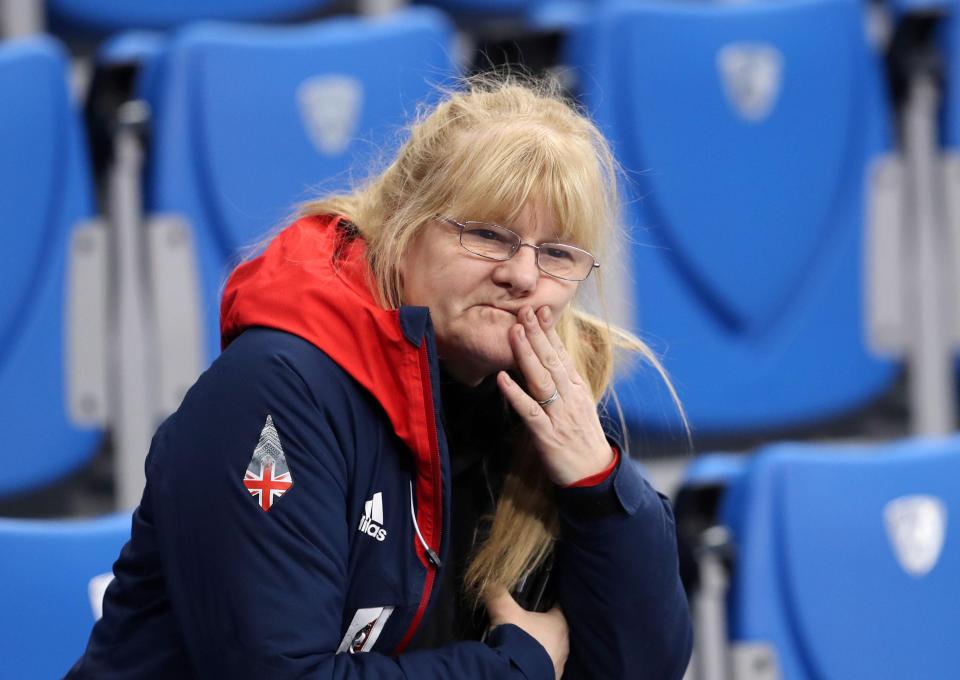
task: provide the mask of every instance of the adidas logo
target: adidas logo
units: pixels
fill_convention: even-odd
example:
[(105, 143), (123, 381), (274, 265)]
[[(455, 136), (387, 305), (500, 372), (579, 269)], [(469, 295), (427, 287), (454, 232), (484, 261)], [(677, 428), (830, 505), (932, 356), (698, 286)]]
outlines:
[(358, 530), (372, 537), (381, 542), (385, 540), (387, 533), (383, 526), (383, 517), (382, 492), (378, 492), (373, 495), (372, 499), (365, 502), (364, 513), (359, 525)]

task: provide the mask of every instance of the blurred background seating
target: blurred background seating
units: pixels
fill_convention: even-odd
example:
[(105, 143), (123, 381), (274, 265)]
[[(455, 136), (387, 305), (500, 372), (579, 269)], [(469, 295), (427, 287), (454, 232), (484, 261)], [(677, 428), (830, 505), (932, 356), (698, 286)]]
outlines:
[[(890, 389), (900, 367), (871, 351), (864, 325), (868, 295), (864, 251), (871, 192), (885, 189), (873, 180), (891, 146), (891, 115), (882, 79), (882, 58), (865, 40), (862, 10), (856, 3), (838, 0), (821, 2), (749, 3), (733, 7), (706, 3), (611, 3), (595, 14), (576, 41), (569, 61), (580, 70), (584, 100), (613, 143), (628, 176), (626, 227), (630, 244), (628, 269), (633, 277), (630, 327), (652, 341), (682, 393), (687, 414), (697, 434), (784, 430), (822, 422), (861, 409)], [(617, 388), (629, 425), (636, 431), (679, 428), (667, 391), (642, 367), (620, 381)], [(808, 38), (815, 31), (824, 43)]]
[(883, 445), (774, 444), (763, 448), (746, 464), (719, 504), (720, 521), (700, 544), (700, 592), (696, 602), (699, 661), (708, 665), (698, 676), (714, 678), (942, 678), (953, 676), (960, 660), (949, 625), (960, 593), (960, 584), (954, 576), (960, 560), (960, 530), (949, 516), (960, 498), (960, 439), (910, 440)]
[(8, 255), (0, 273), (3, 292), (0, 301), (0, 422), (10, 438), (0, 454), (0, 464), (6, 472), (0, 477), (0, 497), (28, 491), (71, 473), (93, 457), (101, 440), (107, 409), (104, 378), (106, 288), (95, 272), (103, 263), (103, 232), (88, 224), (96, 213), (92, 180), (80, 124), (68, 92), (65, 54), (51, 38), (39, 37), (0, 44), (0, 87), (5, 105), (0, 108), (0, 222)]
[(251, 22), (278, 21), (302, 19), (309, 16), (325, 6), (333, 3), (329, 0), (169, 0), (159, 3), (129, 3), (112, 0), (48, 0), (47, 9), (51, 22), (61, 30), (75, 30), (105, 35), (120, 31), (135, 29), (167, 30), (195, 21), (212, 19)]
[(0, 550), (5, 556), (0, 562), (0, 593), (10, 612), (0, 630), (0, 651), (4, 659), (4, 676), (14, 678), (61, 678), (83, 652), (92, 627), (101, 614), (103, 595), (112, 577), (111, 567), (130, 535), (131, 519), (128, 511), (95, 519), (47, 520), (0, 519)]

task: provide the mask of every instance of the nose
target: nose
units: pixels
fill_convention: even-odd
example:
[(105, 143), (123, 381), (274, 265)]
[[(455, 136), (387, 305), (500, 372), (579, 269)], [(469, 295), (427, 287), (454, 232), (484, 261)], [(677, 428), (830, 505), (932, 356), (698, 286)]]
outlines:
[(537, 253), (536, 249), (528, 244), (521, 244), (520, 248), (511, 259), (499, 263), (493, 273), (493, 280), (499, 285), (510, 289), (515, 294), (525, 294), (531, 292), (535, 289), (540, 276), (540, 271), (536, 264)]

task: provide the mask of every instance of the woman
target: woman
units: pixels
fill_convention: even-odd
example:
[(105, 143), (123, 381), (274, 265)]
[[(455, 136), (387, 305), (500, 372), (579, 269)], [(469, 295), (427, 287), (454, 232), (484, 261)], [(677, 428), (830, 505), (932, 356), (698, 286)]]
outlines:
[(76, 677), (167, 677), (588, 678), (677, 678), (684, 672), (691, 644), (690, 620), (677, 572), (673, 519), (668, 504), (649, 487), (603, 426), (596, 406), (609, 385), (615, 343), (648, 353), (642, 345), (571, 306), (578, 287), (598, 266), (594, 256), (617, 217), (614, 162), (597, 128), (553, 95), (513, 83), (479, 84), (451, 96), (412, 128), (409, 139), (386, 171), (355, 193), (307, 204), (302, 218), (276, 236), (262, 254), (238, 267), (227, 284), (220, 310), (224, 351), (158, 431), (148, 457), (146, 489), (86, 653), (71, 672)]

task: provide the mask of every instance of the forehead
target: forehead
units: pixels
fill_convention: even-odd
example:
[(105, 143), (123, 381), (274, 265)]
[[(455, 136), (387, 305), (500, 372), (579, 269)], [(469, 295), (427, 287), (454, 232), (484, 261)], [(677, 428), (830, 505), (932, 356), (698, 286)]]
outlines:
[(529, 203), (514, 215), (506, 215), (499, 219), (494, 221), (517, 232), (526, 237), (541, 239), (552, 239), (559, 238), (562, 232), (562, 228), (558, 223), (551, 210), (538, 201)]
[(538, 205), (537, 214), (544, 213), (549, 216), (538, 220), (542, 229), (560, 241), (574, 243), (587, 249), (595, 249), (600, 241), (609, 209), (604, 172), (591, 143), (576, 136), (558, 134), (555, 128), (524, 124), (489, 125), (457, 137), (450, 148), (450, 158), (444, 174), (449, 181), (441, 204), (461, 221), (488, 221), (512, 227), (527, 205)]

